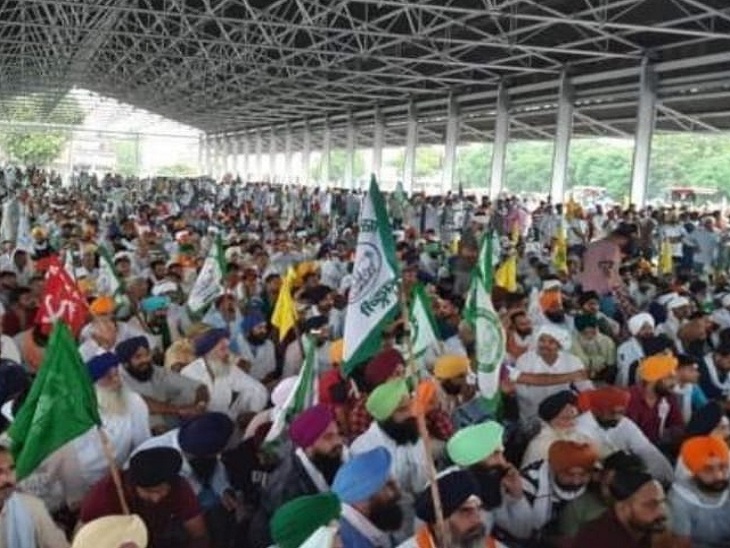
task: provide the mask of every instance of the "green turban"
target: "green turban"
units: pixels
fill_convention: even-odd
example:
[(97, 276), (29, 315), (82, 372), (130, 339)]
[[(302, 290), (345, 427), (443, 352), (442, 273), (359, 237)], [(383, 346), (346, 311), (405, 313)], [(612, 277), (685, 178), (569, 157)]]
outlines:
[(270, 523), (272, 537), (278, 548), (298, 548), (321, 527), (329, 525), (333, 521), (339, 519), (341, 512), (341, 505), (336, 495), (328, 492), (310, 496), (304, 496), (294, 499), (280, 507), (275, 513)]
[(404, 398), (408, 395), (408, 389), (405, 379), (394, 379), (379, 386), (371, 393), (366, 402), (366, 409), (376, 421), (381, 422), (386, 420), (391, 417), (394, 412), (399, 406)]
[(482, 423), (464, 428), (455, 433), (447, 443), (447, 451), (450, 458), (457, 465), (467, 467), (477, 463), (492, 455), (494, 452), (503, 448), (503, 438), (504, 430), (503, 426), (493, 421)]

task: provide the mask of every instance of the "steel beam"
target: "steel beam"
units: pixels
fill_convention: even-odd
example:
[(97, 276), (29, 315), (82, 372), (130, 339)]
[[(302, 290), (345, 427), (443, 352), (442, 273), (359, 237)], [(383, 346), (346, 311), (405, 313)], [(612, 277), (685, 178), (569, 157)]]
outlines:
[(497, 102), (497, 110), (495, 123), (494, 138), (491, 161), (490, 174), (489, 194), (491, 199), (496, 199), (503, 189), (505, 178), (505, 164), (508, 140), (509, 140), (509, 99), (507, 90), (504, 84), (500, 84)]
[(356, 131), (354, 119), (351, 115), (347, 125), (346, 144), (346, 155), (344, 181), (345, 188), (351, 189), (355, 189), (355, 182), (354, 169), (356, 146)]
[(303, 144), (301, 154), (301, 177), (304, 184), (310, 184), (311, 180), (310, 170), (311, 150), (311, 132), (309, 124), (305, 120), (305, 124), (303, 132)]
[(284, 169), (283, 182), (292, 183), (295, 179), (292, 169), (293, 141), (293, 135), (291, 125), (287, 123), (285, 130), (284, 157)]
[(269, 180), (272, 184), (277, 181), (277, 171), (276, 167), (277, 151), (276, 132), (273, 127), (270, 132), (269, 153), (269, 166), (268, 170), (269, 174)]
[(413, 192), (415, 175), (416, 154), (418, 141), (418, 123), (416, 107), (414, 101), (410, 100), (408, 112), (406, 139), (402, 182), (405, 192), (409, 194)]
[(331, 144), (331, 130), (328, 122), (326, 123), (324, 128), (322, 140), (321, 169), (320, 182), (327, 187), (330, 185), (330, 166)]
[(441, 189), (441, 193), (445, 194), (453, 189), (456, 173), (457, 147), (459, 136), (460, 124), (460, 120), (457, 101), (452, 92), (449, 98), (445, 137), (445, 151), (442, 172)]
[(632, 203), (639, 207), (644, 207), (646, 200), (650, 169), (651, 149), (656, 117), (656, 76), (650, 62), (645, 58), (642, 67), (639, 100), (637, 114), (637, 123), (633, 159), (633, 167), (630, 194)]
[(383, 116), (379, 106), (376, 106), (374, 116), (372, 160), (371, 172), (375, 176), (377, 181), (381, 182), (382, 160), (382, 155), (385, 142), (385, 124)]
[(571, 83), (566, 74), (563, 72), (558, 101), (558, 108), (552, 166), (552, 176), (550, 194), (553, 203), (561, 203), (564, 196), (568, 170), (569, 152), (573, 123), (573, 92)]

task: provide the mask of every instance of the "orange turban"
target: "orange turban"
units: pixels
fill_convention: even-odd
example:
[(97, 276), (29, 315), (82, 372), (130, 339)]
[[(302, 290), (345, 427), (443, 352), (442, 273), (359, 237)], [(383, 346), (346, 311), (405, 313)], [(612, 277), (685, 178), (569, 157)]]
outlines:
[(114, 312), (115, 304), (113, 298), (106, 296), (100, 296), (92, 301), (90, 305), (89, 309), (92, 315), (96, 316), (103, 315), (109, 315)]
[(548, 461), (551, 468), (555, 473), (566, 472), (574, 468), (581, 468), (585, 470), (592, 470), (599, 458), (599, 454), (597, 449), (592, 443), (580, 443), (572, 441), (563, 440), (559, 440), (552, 443), (549, 448), (548, 455)]
[(730, 451), (725, 441), (714, 436), (697, 436), (689, 439), (682, 444), (680, 455), (682, 462), (692, 474), (696, 474), (702, 470), (708, 463), (711, 459), (715, 458), (726, 464), (730, 462)]
[(330, 345), (329, 353), (330, 365), (336, 366), (342, 363), (344, 354), (344, 339), (339, 339), (334, 341)]
[(655, 382), (673, 375), (677, 369), (678, 361), (675, 356), (667, 355), (655, 355), (647, 358), (642, 361), (639, 368), (639, 375), (642, 380), (646, 382)]
[(628, 406), (630, 399), (630, 395), (627, 391), (617, 387), (609, 385), (593, 390), (582, 392), (578, 399), (580, 409), (584, 411), (607, 412), (613, 411), (617, 408), (624, 408)]
[(562, 294), (560, 289), (550, 289), (543, 291), (539, 298), (539, 303), (542, 311), (553, 310), (560, 308), (562, 308)]

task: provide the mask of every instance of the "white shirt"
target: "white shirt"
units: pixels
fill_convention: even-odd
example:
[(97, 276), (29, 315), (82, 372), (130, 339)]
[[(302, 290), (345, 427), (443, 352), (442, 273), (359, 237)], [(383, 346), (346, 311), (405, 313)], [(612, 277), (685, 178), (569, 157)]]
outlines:
[(276, 370), (276, 358), (274, 345), (271, 340), (267, 340), (262, 344), (258, 346), (252, 345), (242, 334), (239, 335), (238, 346), (240, 357), (250, 364), (249, 375), (259, 381), (261, 381), (268, 375)]
[(664, 455), (651, 443), (643, 432), (631, 419), (624, 417), (619, 421), (616, 427), (608, 429), (601, 428), (591, 412), (585, 412), (578, 417), (576, 423), (576, 430), (584, 434), (598, 444), (601, 459), (617, 451), (625, 451), (635, 454), (642, 459), (649, 473), (660, 481), (672, 482), (674, 475), (672, 467)]
[(210, 399), (207, 410), (213, 412), (220, 412), (228, 414), (231, 419), (235, 421), (242, 412), (259, 412), (267, 405), (269, 397), (268, 392), (261, 383), (235, 366), (229, 366), (226, 373), (213, 379), (204, 358), (198, 358), (181, 370), (181, 374), (206, 385), (210, 395)]
[[(588, 381), (582, 381), (575, 383), (564, 383), (547, 386), (536, 386), (521, 384), (517, 375), (516, 391), (521, 421), (530, 421), (536, 417), (539, 404), (546, 398), (561, 391), (571, 389), (571, 384), (580, 390), (586, 390), (592, 388), (592, 383)], [(515, 362), (515, 369), (517, 373), (562, 375), (584, 370), (584, 366), (578, 358), (572, 354), (563, 351), (559, 351), (557, 359), (554, 364), (548, 365), (535, 350), (528, 350)]]

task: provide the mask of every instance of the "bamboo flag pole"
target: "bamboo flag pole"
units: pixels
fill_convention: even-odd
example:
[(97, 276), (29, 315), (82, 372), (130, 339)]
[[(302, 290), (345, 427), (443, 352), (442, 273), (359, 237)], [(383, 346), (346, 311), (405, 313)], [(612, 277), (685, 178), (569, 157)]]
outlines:
[[(431, 391), (427, 386), (427, 382), (417, 387), (415, 399), (415, 411), (419, 433), (424, 445), (425, 459), (427, 463), (431, 495), (434, 506), (436, 518), (436, 529), (440, 547), (449, 548), (451, 544), (445, 522), (440, 494), (438, 489), (436, 468), (433, 459), (432, 446), (425, 419), (426, 407), (435, 394), (435, 388), (431, 383)], [(406, 332), (406, 341), (408, 353), (407, 359), (409, 376), (415, 376), (416, 372), (415, 360), (413, 354), (413, 346), (410, 334), (410, 320), (403, 281), (401, 278), (401, 307), (404, 318), (404, 323), (408, 328)]]
[(130, 511), (126, 500), (124, 494), (121, 478), (117, 464), (115, 460), (112, 446), (108, 436), (101, 426), (97, 426), (97, 432), (100, 438), (104, 454), (109, 464), (112, 477), (123, 514), (129, 515)]

